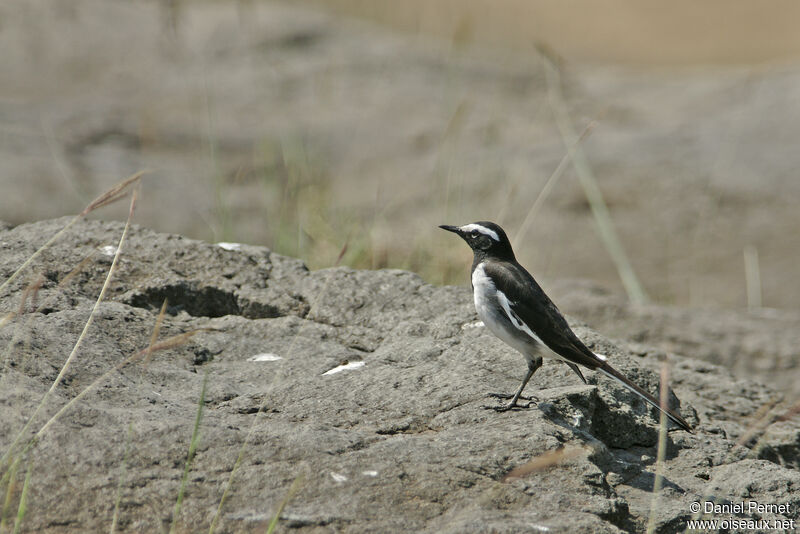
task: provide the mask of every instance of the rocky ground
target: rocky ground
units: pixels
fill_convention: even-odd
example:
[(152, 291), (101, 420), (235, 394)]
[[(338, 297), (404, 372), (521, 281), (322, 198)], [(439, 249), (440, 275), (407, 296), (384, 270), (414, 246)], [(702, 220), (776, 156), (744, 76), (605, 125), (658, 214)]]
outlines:
[[(149, 364), (138, 362), (113, 373), (49, 427), (21, 462), (9, 494), (13, 518), (27, 465), (31, 470), (23, 532), (81, 532), (109, 530), (119, 486), (118, 532), (153, 532), (170, 528), (203, 386), (207, 382), (196, 455), (190, 467), (176, 531), (208, 531), (240, 453), (241, 459), (219, 516), (216, 532), (262, 532), (299, 476), (298, 489), (280, 515), (279, 529), (300, 532), (644, 532), (652, 508), (658, 532), (683, 532), (692, 501), (790, 503), (787, 514), (745, 515), (749, 518), (800, 519), (800, 423), (782, 420), (748, 438), (747, 430), (783, 396), (770, 386), (735, 376), (725, 366), (698, 359), (730, 354), (731, 339), (748, 339), (744, 354), (774, 351), (770, 334), (784, 330), (796, 317), (761, 317), (749, 323), (747, 335), (711, 323), (702, 341), (683, 334), (681, 324), (705, 320), (706, 315), (654, 307), (636, 311), (585, 284), (554, 289), (573, 310), (611, 310), (620, 323), (632, 322), (636, 340), (610, 340), (581, 322), (603, 314), (571, 317), (576, 333), (636, 381), (655, 392), (662, 355), (671, 363), (671, 385), (683, 415), (696, 426), (696, 433), (670, 432), (667, 442), (663, 487), (653, 507), (658, 431), (654, 413), (624, 390), (591, 372), (585, 386), (564, 366), (547, 362), (528, 387), (538, 399), (530, 408), (500, 414), (486, 409), (488, 392), (513, 390), (524, 372), (523, 360), (477, 323), (468, 288), (429, 286), (413, 273), (397, 270), (362, 271), (340, 267), (309, 271), (302, 262), (253, 246), (222, 246), (134, 227), (125, 244), (118, 271), (71, 365), (30, 429), (38, 430), (48, 417), (123, 359), (148, 346), (162, 301), (169, 300), (159, 339), (204, 328), (182, 344), (153, 353)], [(57, 376), (85, 324), (109, 267), (123, 224), (87, 220), (79, 223), (40, 256), (2, 295), (0, 406), (0, 449), (4, 454)], [(0, 280), (4, 280), (67, 221), (59, 218), (0, 230)], [(512, 470), (564, 446), (566, 460), (516, 479), (505, 479)], [(89, 257), (74, 277), (65, 277)]]

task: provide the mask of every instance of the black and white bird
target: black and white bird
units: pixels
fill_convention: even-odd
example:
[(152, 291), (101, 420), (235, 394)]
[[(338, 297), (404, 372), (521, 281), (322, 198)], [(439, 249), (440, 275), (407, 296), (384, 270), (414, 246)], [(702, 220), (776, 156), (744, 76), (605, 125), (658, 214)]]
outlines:
[(564, 362), (586, 383), (579, 365), (602, 373), (625, 386), (651, 405), (661, 410), (675, 423), (683, 429), (691, 432), (692, 428), (678, 413), (669, 409), (663, 410), (655, 398), (609, 365), (604, 356), (593, 353), (574, 333), (558, 309), (525, 268), (517, 262), (509, 240), (501, 227), (491, 222), (481, 221), (461, 226), (443, 225), (439, 228), (456, 233), (468, 243), (474, 254), (471, 274), (474, 302), (478, 316), (491, 332), (524, 356), (528, 365), (528, 372), (508, 405), (494, 408), (501, 412), (516, 406), (527, 383), (546, 357)]

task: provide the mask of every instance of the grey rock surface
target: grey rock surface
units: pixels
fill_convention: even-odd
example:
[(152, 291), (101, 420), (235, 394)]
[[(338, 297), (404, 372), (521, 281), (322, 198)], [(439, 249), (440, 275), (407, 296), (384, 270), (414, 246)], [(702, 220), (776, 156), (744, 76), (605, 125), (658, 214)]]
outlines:
[(624, 299), (593, 283), (576, 280), (561, 280), (551, 285), (551, 292), (563, 310), (576, 315), (604, 334), (629, 340), (630, 349), (641, 354), (664, 352), (676, 353), (697, 358), (720, 365), (732, 370), (737, 376), (758, 378), (781, 390), (796, 396), (800, 393), (800, 382), (798, 372), (800, 368), (800, 315), (797, 311), (760, 308), (749, 310), (692, 309), (653, 305), (632, 306)]
[[(583, 386), (567, 367), (549, 361), (535, 376), (527, 391), (537, 397), (530, 408), (499, 414), (485, 408), (488, 391), (512, 392), (526, 370), (522, 359), (478, 324), (467, 287), (433, 287), (412, 273), (395, 270), (367, 271), (333, 268), (310, 272), (301, 262), (258, 247), (209, 244), (134, 226), (123, 248), (118, 269), (70, 368), (30, 428), (34, 431), (67, 402), (124, 359), (148, 346), (162, 301), (169, 300), (159, 339), (205, 328), (183, 343), (154, 353), (149, 364), (133, 363), (112, 374), (56, 421), (24, 457), (11, 496), (18, 500), (26, 465), (32, 466), (24, 530), (35, 532), (108, 531), (120, 487), (118, 532), (159, 531), (169, 529), (185, 466), (204, 378), (208, 378), (196, 455), (189, 470), (177, 531), (208, 531), (240, 453), (241, 459), (219, 516), (217, 532), (263, 532), (297, 477), (299, 488), (281, 514), (281, 529), (302, 532), (644, 532), (652, 506), (659, 429), (654, 414), (625, 390), (591, 372)], [(739, 377), (712, 363), (670, 354), (672, 387), (685, 417), (697, 427), (696, 433), (672, 432), (668, 435), (663, 488), (657, 496), (655, 520), (659, 532), (683, 532), (693, 501), (791, 503), (791, 512), (764, 517), (796, 520), (800, 503), (800, 424), (785, 420), (748, 440), (746, 433), (764, 406), (782, 400), (778, 391)], [(123, 230), (119, 222), (82, 221), (74, 226), (0, 295), (0, 348), (0, 451), (5, 453), (56, 378), (89, 317)], [(658, 388), (658, 350), (630, 350), (626, 342), (613, 342), (573, 320), (577, 335), (651, 392)], [(57, 219), (0, 230), (0, 280), (4, 281), (69, 219)], [(517, 479), (505, 480), (510, 471), (562, 447), (575, 453), (564, 461)]]

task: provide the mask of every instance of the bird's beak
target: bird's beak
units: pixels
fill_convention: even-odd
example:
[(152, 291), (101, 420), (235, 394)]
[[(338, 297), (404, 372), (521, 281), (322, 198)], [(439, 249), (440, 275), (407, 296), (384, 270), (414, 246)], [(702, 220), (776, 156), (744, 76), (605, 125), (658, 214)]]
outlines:
[(461, 235), (461, 230), (460, 228), (456, 226), (446, 225), (440, 225), (439, 228)]

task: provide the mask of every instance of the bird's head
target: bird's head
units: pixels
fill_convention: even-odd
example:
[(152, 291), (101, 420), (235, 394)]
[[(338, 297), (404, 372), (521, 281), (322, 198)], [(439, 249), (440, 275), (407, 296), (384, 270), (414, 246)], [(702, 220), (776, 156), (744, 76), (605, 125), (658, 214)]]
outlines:
[(510, 242), (503, 229), (498, 225), (494, 223), (486, 221), (481, 221), (461, 226), (440, 225), (440, 228), (457, 234), (466, 241), (475, 254), (501, 259), (514, 260), (514, 254)]

